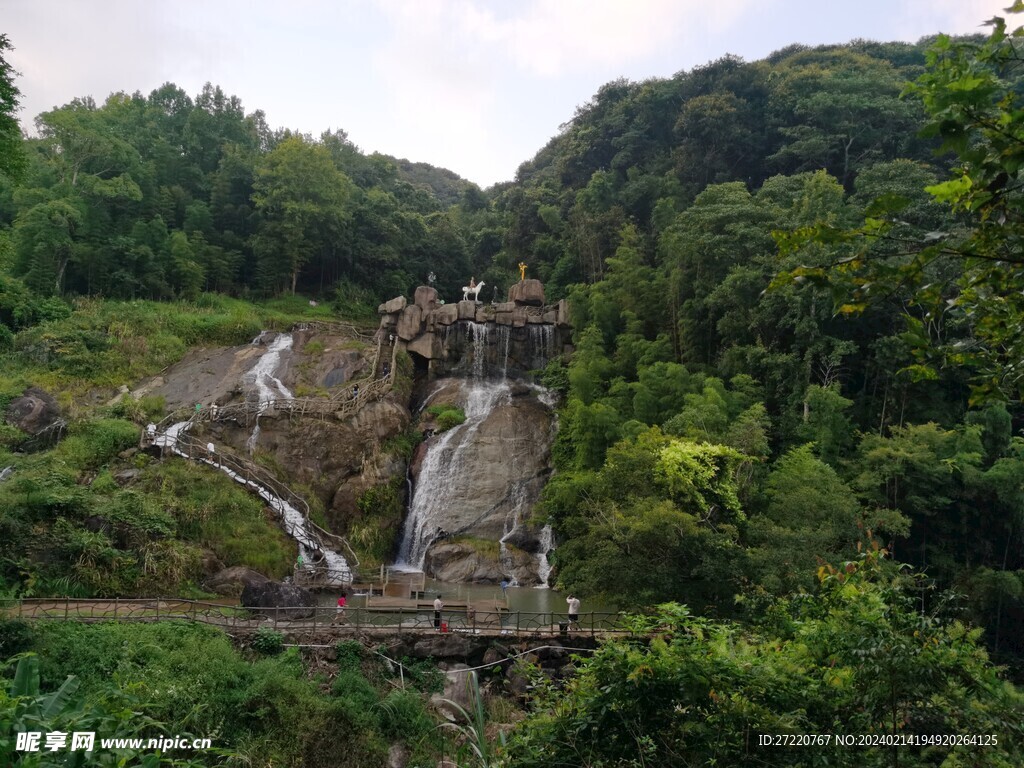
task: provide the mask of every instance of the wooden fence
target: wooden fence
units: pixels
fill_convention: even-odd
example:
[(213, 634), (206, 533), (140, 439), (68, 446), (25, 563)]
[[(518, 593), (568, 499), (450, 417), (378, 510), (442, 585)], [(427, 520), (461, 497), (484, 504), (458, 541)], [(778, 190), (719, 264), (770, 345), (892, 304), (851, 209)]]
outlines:
[[(236, 605), (170, 598), (87, 600), (67, 598), (0, 600), (0, 617), (30, 621), (62, 620), (91, 623), (107, 621), (131, 622), (180, 621), (205, 624), (232, 631), (251, 632), (263, 627), (290, 632), (321, 632), (397, 634), (421, 634), (437, 632), (432, 608), (428, 605), (415, 607), (347, 608), (343, 618), (339, 618), (335, 607), (324, 605), (249, 609)], [(559, 612), (483, 611), (459, 608), (442, 610), (441, 621), (448, 632), (459, 634), (509, 636), (561, 635), (565, 634), (598, 636), (632, 634), (621, 614), (606, 612), (581, 613), (577, 622), (570, 627), (567, 615)]]

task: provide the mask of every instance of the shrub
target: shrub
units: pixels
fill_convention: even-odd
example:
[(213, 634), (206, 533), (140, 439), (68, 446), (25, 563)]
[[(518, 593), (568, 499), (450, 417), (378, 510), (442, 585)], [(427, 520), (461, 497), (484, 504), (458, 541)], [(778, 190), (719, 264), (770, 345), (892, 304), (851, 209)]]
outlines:
[(284, 649), (283, 634), (279, 632), (266, 627), (260, 627), (255, 634), (251, 642), (251, 648), (261, 654), (270, 656), (280, 654)]
[(27, 622), (15, 619), (9, 620), (0, 619), (0, 661), (29, 649), (33, 645), (34, 634), (31, 627)]
[(73, 425), (70, 436), (58, 447), (57, 452), (70, 466), (80, 469), (93, 469), (101, 467), (112, 460), (122, 451), (135, 446), (139, 439), (139, 431), (136, 425), (120, 419), (98, 419)]
[(438, 404), (427, 407), (427, 412), (435, 417), (436, 430), (438, 433), (446, 431), (457, 425), (464, 423), (466, 417), (464, 411), (450, 404)]
[(353, 640), (343, 640), (336, 645), (337, 663), (339, 669), (358, 669), (362, 661), (364, 649), (360, 642)]
[(427, 711), (419, 694), (408, 690), (393, 690), (378, 704), (380, 727), (383, 734), (389, 741), (401, 741), (409, 745), (431, 734), (436, 726)]
[(460, 409), (445, 410), (436, 418), (437, 432), (443, 432), (448, 430), (465, 422), (466, 418), (464, 412)]

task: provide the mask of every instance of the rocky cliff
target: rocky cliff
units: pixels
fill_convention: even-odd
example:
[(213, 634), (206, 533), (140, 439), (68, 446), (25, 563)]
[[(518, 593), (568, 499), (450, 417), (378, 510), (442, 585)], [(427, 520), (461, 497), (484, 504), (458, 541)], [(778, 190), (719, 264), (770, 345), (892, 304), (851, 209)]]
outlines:
[(466, 422), (423, 442), (414, 458), (411, 472), (415, 489), (403, 532), (399, 557), (407, 566), (420, 568), (444, 581), (500, 582), (505, 577), (524, 585), (535, 585), (546, 580), (546, 554), (550, 544), (540, 528), (528, 521), (548, 475), (554, 426), (552, 401), (541, 388), (498, 380), (446, 378), (436, 381), (424, 405), (443, 403), (460, 407), (466, 414)]
[(536, 280), (525, 280), (510, 287), (508, 302), (487, 304), (470, 300), (447, 304), (441, 301), (436, 290), (427, 286), (417, 288), (411, 305), (402, 296), (380, 305), (378, 311), (381, 316), (380, 332), (410, 353), (421, 368), (426, 368), (432, 376), (461, 375), (513, 375), (544, 367), (549, 360), (570, 351), (568, 306), (564, 299), (553, 305), (545, 305), (543, 286)]

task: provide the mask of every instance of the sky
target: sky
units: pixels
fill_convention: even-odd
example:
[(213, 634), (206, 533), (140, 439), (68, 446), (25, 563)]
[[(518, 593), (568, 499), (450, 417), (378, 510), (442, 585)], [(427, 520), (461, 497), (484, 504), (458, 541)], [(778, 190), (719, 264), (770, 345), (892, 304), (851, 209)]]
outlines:
[(102, 103), (111, 92), (148, 92), (171, 81), (195, 96), (207, 81), (240, 98), (247, 112), (263, 109), (269, 124), (315, 135), (341, 127), (359, 148), (447, 168), (484, 187), (514, 178), (518, 165), (534, 156), (605, 82), (621, 77), (636, 80), (669, 76), (733, 53), (751, 62), (793, 43), (815, 45), (861, 39), (914, 41), (933, 33), (964, 34), (984, 31), (981, 22), (1003, 12), (1008, 0), (529, 0), (18, 0), (0, 0), (0, 28), (14, 48), (7, 58), (20, 75), (22, 127), (31, 132), (36, 114), (87, 95)]

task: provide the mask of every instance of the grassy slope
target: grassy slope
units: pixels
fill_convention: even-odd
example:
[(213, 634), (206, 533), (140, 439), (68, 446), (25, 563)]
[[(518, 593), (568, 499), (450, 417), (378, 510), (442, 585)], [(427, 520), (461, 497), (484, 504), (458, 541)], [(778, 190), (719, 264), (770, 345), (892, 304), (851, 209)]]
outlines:
[[(128, 400), (110, 408), (91, 406), (87, 394), (98, 390), (103, 394), (157, 372), (181, 358), (190, 346), (244, 344), (265, 328), (286, 328), (299, 321), (339, 319), (331, 306), (310, 307), (306, 299), (294, 296), (259, 305), (210, 294), (194, 304), (79, 300), (69, 317), (40, 324), (18, 333), (12, 350), (0, 357), (0, 408), (33, 384), (53, 393), (72, 420), (69, 437), (53, 449), (28, 455), (12, 451), (26, 437), (10, 426), (0, 427), (0, 467), (14, 466), (12, 478), (0, 486), (0, 593), (45, 596), (197, 594), (204, 551), (211, 552), (226, 565), (247, 565), (276, 578), (286, 575), (294, 558), (294, 544), (284, 536), (257, 500), (226, 477), (208, 469), (174, 461), (161, 464), (133, 451), (142, 423), (160, 416), (164, 404), (158, 399)], [(140, 470), (129, 486), (121, 487), (114, 476), (127, 469)], [(357, 322), (367, 318), (365, 309), (356, 308)]]

